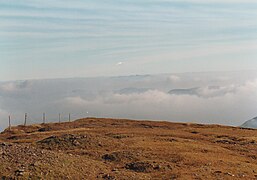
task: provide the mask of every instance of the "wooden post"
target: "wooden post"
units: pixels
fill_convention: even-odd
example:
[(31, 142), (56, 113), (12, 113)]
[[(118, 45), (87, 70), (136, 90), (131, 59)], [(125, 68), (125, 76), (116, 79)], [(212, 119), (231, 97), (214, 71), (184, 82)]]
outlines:
[(9, 132), (11, 129), (11, 116), (9, 114)]
[(43, 124), (45, 124), (45, 113), (43, 113)]
[(27, 113), (25, 113), (25, 115), (24, 119), (25, 117), (24, 122), (24, 126), (26, 126), (27, 122)]
[(71, 114), (69, 112), (69, 123), (71, 120)]
[(59, 124), (61, 121), (61, 114), (59, 112)]

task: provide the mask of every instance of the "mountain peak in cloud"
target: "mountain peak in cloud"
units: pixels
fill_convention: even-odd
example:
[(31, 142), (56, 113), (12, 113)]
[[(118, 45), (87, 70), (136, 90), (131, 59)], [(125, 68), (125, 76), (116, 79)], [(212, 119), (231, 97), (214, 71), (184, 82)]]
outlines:
[(136, 93), (137, 94), (144, 93), (152, 89), (148, 88), (138, 88), (130, 87), (128, 88), (124, 88), (116, 92), (116, 93), (123, 94), (132, 94)]

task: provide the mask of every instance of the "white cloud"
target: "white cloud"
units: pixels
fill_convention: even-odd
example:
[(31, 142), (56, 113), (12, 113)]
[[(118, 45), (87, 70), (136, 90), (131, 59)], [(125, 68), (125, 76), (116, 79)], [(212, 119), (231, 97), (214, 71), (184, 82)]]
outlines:
[(4, 84), (0, 87), (2, 91), (7, 91), (11, 92), (17, 90), (16, 84), (14, 83), (7, 83), (5, 84)]
[(175, 83), (180, 81), (182, 79), (180, 77), (175, 75), (172, 75), (168, 77), (168, 80)]
[[(4, 122), (2, 126), (6, 127), (7, 112), (12, 112), (14, 124), (21, 123), (18, 119), (22, 119), (25, 112), (29, 113), (30, 122), (34, 122), (42, 118), (42, 113), (46, 111), (48, 119), (57, 120), (59, 111), (65, 116), (70, 112), (74, 118), (79, 118), (88, 116), (88, 111), (90, 116), (105, 117), (111, 117), (137, 119), (146, 119), (176, 121), (186, 122), (191, 121), (202, 123), (212, 123), (234, 125), (240, 125), (246, 120), (256, 116), (257, 96), (257, 84), (256, 73), (250, 78), (250, 73), (244, 77), (242, 73), (233, 74), (225, 73), (216, 73), (190, 74), (162, 75), (134, 76), (107, 78), (98, 78), (50, 80), (41, 80), (24, 83), (13, 82), (7, 85), (0, 84), (2, 91), (5, 89), (5, 93), (0, 94), (0, 103), (1, 107), (0, 116)], [(169, 94), (168, 91), (174, 88), (184, 88), (200, 87), (192, 94)], [(133, 93), (117, 93), (126, 87), (145, 89), (147, 91), (133, 91)], [(170, 76), (172, 81), (176, 81), (178, 83), (166, 83)], [(199, 81), (193, 81), (197, 77)], [(228, 77), (220, 79), (216, 77)], [(29, 91), (23, 90), (29, 87)]]
[(24, 91), (29, 90), (29, 89), (31, 85), (28, 81), (17, 81), (15, 82), (7, 82), (0, 84), (0, 95), (3, 94), (10, 94), (21, 93), (19, 92)]
[(236, 93), (236, 92), (240, 86), (239, 87), (235, 85), (231, 84), (232, 85), (222, 86), (223, 87), (217, 86), (212, 86), (204, 87), (196, 89), (196, 95), (198, 95), (200, 97), (207, 98), (218, 97), (223, 96), (227, 94), (232, 94)]
[[(101, 95), (92, 100), (86, 100), (80, 97), (70, 97), (60, 104), (66, 104), (65, 108), (73, 108), (77, 110), (89, 109), (89, 111), (96, 115), (100, 114), (104, 117), (122, 117), (140, 119), (157, 119), (179, 121), (189, 121), (201, 123), (214, 123), (221, 124), (240, 125), (245, 117), (249, 117), (254, 116), (255, 108), (257, 104), (257, 81), (250, 81), (240, 86), (230, 85), (216, 89), (200, 89), (201, 96), (187, 95), (171, 95), (165, 92), (157, 90), (150, 90), (146, 92), (138, 94), (137, 93), (129, 94), (118, 94), (112, 93)], [(71, 106), (67, 106), (68, 103)]]
[(8, 112), (2, 109), (0, 109), (0, 130), (6, 128), (8, 124), (8, 116), (9, 116)]
[(124, 62), (119, 62), (115, 65), (120, 66), (124, 64)]

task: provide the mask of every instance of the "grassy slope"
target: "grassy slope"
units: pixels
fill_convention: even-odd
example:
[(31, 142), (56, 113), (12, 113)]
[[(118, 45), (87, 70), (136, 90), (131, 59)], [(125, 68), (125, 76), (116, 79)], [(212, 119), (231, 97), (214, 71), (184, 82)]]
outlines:
[(70, 123), (55, 123), (13, 127), (11, 131), (4, 131), (0, 136), (0, 177), (24, 179), (30, 178), (35, 179), (139, 179), (252, 179), (257, 179), (257, 130), (242, 129), (238, 128), (214, 125), (186, 124), (178, 123), (105, 119), (88, 118), (74, 121)]

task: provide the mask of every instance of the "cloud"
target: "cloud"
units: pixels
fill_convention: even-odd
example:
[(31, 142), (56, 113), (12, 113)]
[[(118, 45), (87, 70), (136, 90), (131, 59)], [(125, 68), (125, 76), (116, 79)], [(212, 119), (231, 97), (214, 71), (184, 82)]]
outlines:
[(85, 106), (91, 101), (88, 101), (84, 99), (79, 96), (74, 96), (76, 97), (67, 97), (62, 100), (56, 103), (58, 104), (60, 102), (64, 104), (67, 104), (68, 106), (72, 105), (70, 106), (81, 107)]
[(159, 90), (150, 90), (143, 93), (121, 94), (111, 93), (102, 95), (93, 100), (86, 100), (80, 97), (72, 97), (66, 98), (64, 102), (60, 103), (60, 105), (66, 104), (66, 108), (72, 108), (83, 111), (83, 109), (89, 110), (94, 115), (100, 115), (104, 117), (122, 117), (140, 119), (157, 119), (179, 121), (187, 122), (210, 123), (238, 125), (242, 124), (241, 120), (245, 118), (243, 117), (252, 115), (257, 111), (253, 109), (257, 104), (257, 81), (250, 81), (240, 86), (229, 85), (226, 87), (214, 88), (204, 88), (198, 91), (199, 96), (192, 95), (188, 94), (182, 95), (169, 94)]
[[(244, 73), (239, 72), (235, 73), (199, 73), (171, 74), (136, 76), (131, 76), (96, 78), (85, 78), (42, 80), (0, 83), (1, 90), (0, 99), (0, 116), (3, 122), (5, 128), (9, 111), (14, 119), (13, 124), (21, 123), (25, 112), (29, 114), (29, 122), (34, 123), (41, 122), (43, 112), (46, 112), (48, 121), (58, 121), (58, 114), (61, 113), (64, 120), (68, 118), (68, 114), (71, 113), (74, 119), (88, 116), (121, 118), (161, 120), (187, 122), (210, 123), (233, 125), (241, 125), (244, 121), (256, 116), (257, 96), (257, 74), (252, 72)], [(172, 89), (184, 89), (183, 93), (167, 93)], [(197, 78), (197, 81), (193, 80)]]
[(119, 62), (115, 65), (120, 66), (124, 64), (124, 62)]
[(8, 116), (9, 116), (8, 112), (2, 109), (0, 109), (0, 130), (6, 128), (8, 125)]
[(168, 77), (168, 80), (175, 83), (180, 81), (182, 79), (180, 77), (175, 75), (172, 75)]
[(4, 83), (0, 85), (0, 91), (4, 92), (8, 92), (10, 93), (26, 89), (28, 89), (30, 85), (29, 81), (20, 81), (16, 82), (10, 82)]
[(4, 91), (12, 92), (13, 91), (17, 90), (17, 87), (15, 83), (5, 83), (7, 84), (3, 84), (1, 87), (1, 90)]

